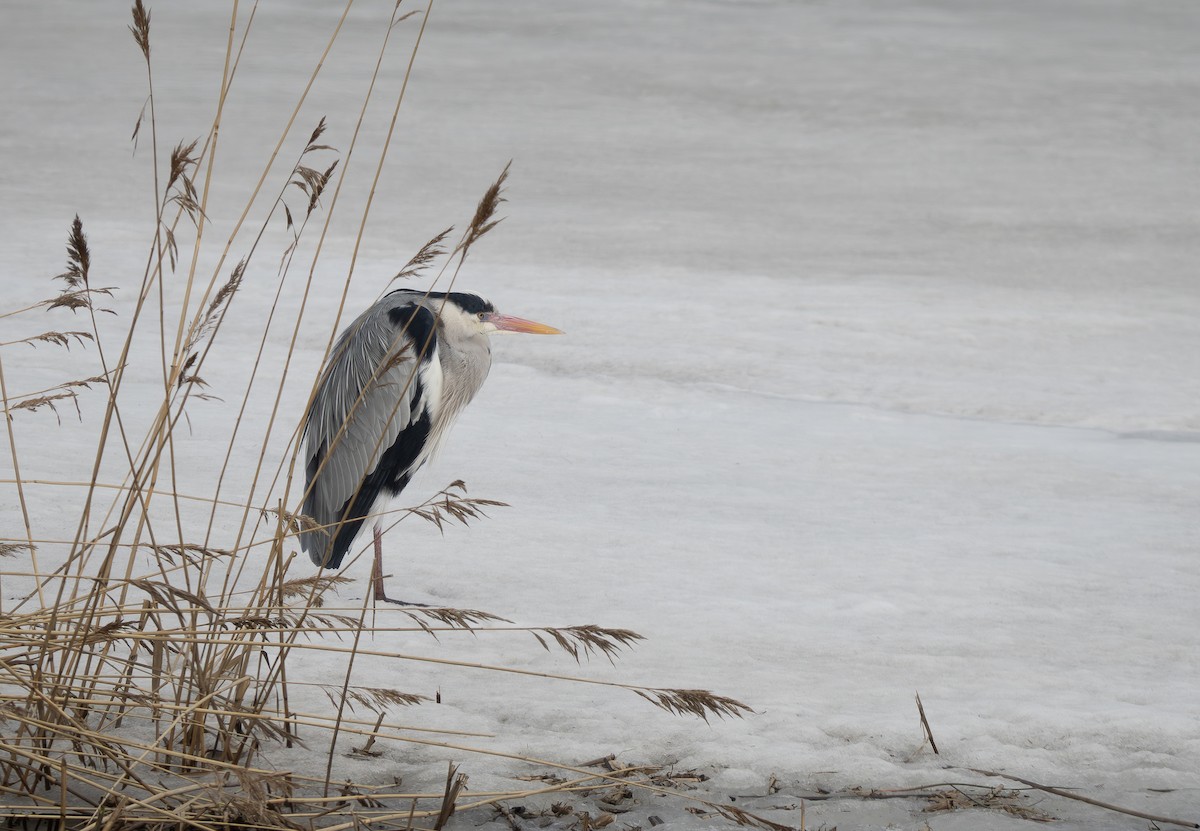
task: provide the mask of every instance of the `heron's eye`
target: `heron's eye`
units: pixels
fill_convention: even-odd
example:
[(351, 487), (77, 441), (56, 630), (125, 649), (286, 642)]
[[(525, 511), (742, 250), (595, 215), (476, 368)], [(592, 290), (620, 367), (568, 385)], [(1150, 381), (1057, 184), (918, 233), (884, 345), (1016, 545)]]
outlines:
[(476, 316), (480, 321), (484, 321), (486, 318), (486, 312), (479, 312)]

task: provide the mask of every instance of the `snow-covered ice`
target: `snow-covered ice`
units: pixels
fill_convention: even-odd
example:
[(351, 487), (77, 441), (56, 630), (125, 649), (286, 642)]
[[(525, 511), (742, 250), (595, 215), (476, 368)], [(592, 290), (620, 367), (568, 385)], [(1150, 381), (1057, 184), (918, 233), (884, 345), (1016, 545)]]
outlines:
[[(445, 0), (434, 5), (358, 258), (348, 308), (362, 308), (427, 238), (469, 214), (483, 188), (513, 159), (505, 222), (471, 254), (458, 285), (488, 295), (502, 310), (562, 327), (567, 337), (498, 339), (492, 376), (437, 460), (407, 491), (414, 503), (455, 478), (512, 506), (467, 529), (404, 524), (389, 535), (392, 569), (414, 598), (491, 611), (527, 625), (597, 624), (633, 628), (649, 639), (612, 666), (544, 653), (526, 635), (405, 642), (425, 654), (663, 687), (704, 687), (748, 702), (755, 715), (711, 724), (668, 716), (623, 690), (378, 662), (378, 684), (443, 697), (405, 714), (413, 723), (496, 734), (480, 746), (574, 763), (604, 755), (705, 771), (705, 791), (794, 826), (796, 811), (768, 811), (818, 787), (892, 788), (977, 778), (961, 768), (1001, 770), (1140, 810), (1200, 821), (1200, 263), (1200, 81), (1200, 8), (1190, 2), (692, 2), (533, 3)], [(0, 270), (6, 310), (47, 296), (71, 216), (81, 214), (102, 283), (133, 289), (141, 275), (153, 218), (146, 132), (134, 157), (127, 142), (144, 97), (144, 69), (119, 7), (59, 0), (5, 9)], [(341, 4), (296, 1), (261, 5), (221, 130), (210, 239), (224, 241), (336, 20)], [(153, 4), (158, 129), (163, 147), (202, 134), (215, 104), (230, 10), (223, 4)], [(292, 418), (271, 441), (280, 456), (325, 347), (375, 158), (419, 21), (401, 23), (347, 180), (288, 392)], [(215, 474), (212, 446), (228, 432), (275, 283), (273, 254), (253, 265), (205, 375), (220, 401), (195, 405), (183, 490), (203, 490)], [(328, 143), (346, 149), (391, 3), (357, 4), (279, 162), (278, 179), (318, 117), (329, 117)], [(79, 479), (97, 409), (84, 398), (83, 423), (17, 414), (25, 478)], [(462, 762), (476, 790), (510, 788), (518, 764), (440, 749), (394, 746), (352, 775), (438, 784), (444, 758)], [(810, 803), (808, 827), (1003, 828), (1023, 821), (997, 814), (918, 815), (908, 802)], [(62, 370), (64, 355), (44, 348), (4, 354), (8, 386), (30, 390)], [(1037, 806), (1072, 828), (1144, 829), (1148, 823), (1048, 796)], [(51, 536), (62, 511), (32, 488), (34, 526)], [(675, 829), (712, 824), (659, 802), (647, 803)], [(942, 754), (923, 749), (914, 692), (919, 691)], [(2, 527), (21, 528), (12, 488), (4, 486)], [(254, 403), (243, 422), (266, 424), (266, 400)], [(268, 363), (287, 347), (282, 332), (269, 344)], [(137, 380), (154, 396), (153, 360)]]

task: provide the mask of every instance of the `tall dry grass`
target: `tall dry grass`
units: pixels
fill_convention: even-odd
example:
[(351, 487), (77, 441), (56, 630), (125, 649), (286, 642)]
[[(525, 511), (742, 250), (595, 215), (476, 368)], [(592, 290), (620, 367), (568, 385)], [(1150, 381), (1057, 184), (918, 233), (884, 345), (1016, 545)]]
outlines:
[[(703, 718), (742, 715), (744, 704), (707, 692), (615, 683), (411, 654), (393, 646), (461, 629), (481, 636), (525, 631), (544, 649), (611, 659), (642, 637), (633, 631), (598, 626), (520, 627), (480, 609), (339, 607), (340, 574), (316, 573), (296, 554), (303, 476), (296, 480), (294, 461), (301, 413), (284, 408), (284, 385), (304, 326), (327, 326), (330, 346), (339, 327), (374, 194), (430, 11), (393, 11), (345, 153), (324, 143), (325, 120), (297, 140), (296, 118), (350, 10), (347, 5), (232, 228), (215, 235), (208, 218), (224, 108), (255, 13), (233, 5), (218, 102), (207, 135), (163, 152), (155, 106), (152, 13), (136, 0), (129, 29), (146, 65), (146, 104), (132, 132), (154, 169), (155, 217), (139, 285), (111, 286), (95, 274), (84, 222), (77, 216), (69, 225), (66, 264), (53, 297), (0, 314), (0, 322), (49, 313), (71, 325), (0, 343), (0, 385), (12, 471), (3, 486), (15, 499), (20, 524), (0, 537), (1, 577), (31, 587), (24, 599), (0, 611), (0, 818), (92, 831), (127, 828), (442, 827), (454, 812), (524, 796), (607, 786), (673, 792), (671, 776), (646, 768), (572, 766), (525, 759), (560, 771), (555, 780), (509, 792), (466, 795), (464, 773), (452, 768), (442, 789), (424, 793), (348, 780), (339, 765), (348, 740), (366, 757), (385, 741), (520, 758), (471, 746), (469, 733), (413, 728), (397, 715), (424, 697), (375, 683), (359, 668), (365, 658), (599, 684), (634, 694), (669, 712)], [(221, 390), (224, 407), (237, 412), (223, 447), (219, 472), (201, 494), (186, 491), (178, 478), (193, 450), (183, 442), (191, 409), (214, 396), (205, 379), (211, 351), (254, 265), (264, 258), (279, 264), (272, 307), (255, 310), (263, 325), (244, 390)], [(391, 36), (403, 20), (418, 28), (402, 85), (394, 93), (387, 141), (374, 160), (372, 180), (336, 313), (314, 315), (307, 306), (347, 172), (359, 173), (353, 155)], [(47, 441), (45, 418), (77, 402), (88, 395), (94, 451), (74, 481), (35, 482), (23, 476), (21, 462)], [(397, 272), (400, 280), (439, 266), (434, 285), (452, 285), (472, 245), (495, 226), (506, 170), (487, 191), (456, 243), (451, 229), (436, 236)], [(36, 389), (10, 389), (4, 371), (29, 348), (86, 347), (96, 364), (79, 378), (50, 380)], [(458, 481), (420, 505), (392, 512), (391, 521), (473, 522), (497, 502), (472, 497)], [(277, 752), (304, 744), (311, 763), (302, 769), (280, 769)], [(146, 362), (149, 342), (156, 392), (131, 388), (131, 373)], [(325, 684), (294, 678), (301, 660), (334, 669)], [(290, 240), (280, 252), (260, 250), (268, 227), (282, 223)], [(252, 393), (272, 400), (265, 423), (246, 417)], [(295, 160), (270, 191), (272, 165), (291, 147)], [(735, 809), (713, 805), (711, 810), (738, 823), (770, 824)], [(101, 322), (123, 292), (121, 335)], [(30, 505), (58, 505), (51, 524), (35, 525)], [(271, 345), (283, 343), (284, 362), (266, 365)], [(201, 251), (216, 248), (216, 266), (203, 273)], [(294, 261), (315, 232), (307, 268)], [(280, 457), (269, 450), (283, 433), (290, 451)], [(284, 293), (300, 297), (297, 311), (284, 313)]]

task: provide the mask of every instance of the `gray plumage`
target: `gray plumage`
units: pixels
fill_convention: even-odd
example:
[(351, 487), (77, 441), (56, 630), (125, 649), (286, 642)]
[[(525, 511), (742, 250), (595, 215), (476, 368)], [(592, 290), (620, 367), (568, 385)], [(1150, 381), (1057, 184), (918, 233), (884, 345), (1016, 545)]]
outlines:
[(318, 566), (338, 568), (365, 519), (406, 486), (414, 473), (440, 449), (454, 420), (481, 387), (492, 364), (488, 334), (498, 330), (557, 333), (553, 328), (496, 313), (488, 301), (468, 293), (433, 293), (404, 289), (389, 293), (365, 311), (341, 333), (324, 369), (304, 426), (306, 489), (303, 512), (320, 527), (302, 532), (300, 544)]

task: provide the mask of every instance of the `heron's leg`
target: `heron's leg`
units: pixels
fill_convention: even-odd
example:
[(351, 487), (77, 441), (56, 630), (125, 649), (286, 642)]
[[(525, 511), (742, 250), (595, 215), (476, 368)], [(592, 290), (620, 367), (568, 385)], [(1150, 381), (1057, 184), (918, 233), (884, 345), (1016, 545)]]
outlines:
[(382, 534), (380, 525), (377, 521), (373, 526), (374, 548), (374, 555), (372, 571), (372, 583), (374, 591), (374, 600), (387, 600), (383, 584), (382, 559)]
[(371, 580), (373, 588), (373, 595), (376, 602), (382, 601), (405, 606), (426, 606), (427, 604), (418, 603), (393, 599), (388, 597), (384, 588), (383, 579), (382, 556), (382, 532), (380, 523), (376, 522), (373, 529), (374, 539), (374, 555)]

